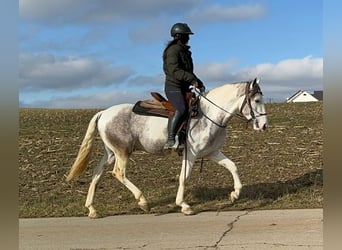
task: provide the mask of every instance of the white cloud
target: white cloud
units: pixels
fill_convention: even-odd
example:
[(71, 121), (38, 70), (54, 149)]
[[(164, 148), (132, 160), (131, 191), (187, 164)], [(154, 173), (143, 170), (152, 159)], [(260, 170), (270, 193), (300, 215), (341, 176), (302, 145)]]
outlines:
[(202, 81), (211, 82), (215, 82), (219, 83), (222, 82), (222, 83), (232, 79), (232, 68), (235, 64), (236, 63), (232, 60), (225, 62), (211, 62), (204, 64), (197, 65), (195, 69), (197, 75)]
[(163, 38), (169, 38), (169, 36), (171, 40), (170, 31), (170, 24), (167, 20), (163, 18), (159, 18), (158, 22), (156, 22), (156, 20), (149, 21), (147, 20), (140, 25), (135, 26), (135, 27), (130, 30), (129, 35), (132, 41), (135, 42), (154, 42), (158, 41)]
[(144, 86), (142, 87), (147, 88), (158, 88), (163, 89), (165, 77), (164, 74), (160, 74), (152, 76), (147, 76), (141, 75), (134, 77), (133, 78), (129, 80), (129, 84), (138, 87)]
[(99, 61), (85, 57), (55, 57), (54, 55), (48, 54), (33, 55), (28, 53), (19, 55), (19, 80), (20, 90), (30, 91), (49, 90), (60, 90), (65, 91), (83, 88), (107, 86), (113, 84), (118, 84), (122, 83), (133, 73), (130, 68), (123, 66), (114, 67), (109, 62)]
[(191, 22), (198, 23), (203, 23), (223, 21), (239, 21), (244, 20), (257, 19), (262, 17), (266, 15), (267, 11), (266, 7), (260, 4), (252, 4), (233, 6), (227, 6), (215, 4), (215, 5), (204, 6), (203, 8), (196, 8), (192, 11), (190, 13), (189, 17), (188, 17)]
[(121, 91), (114, 91), (110, 92), (104, 92), (98, 93), (91, 95), (78, 95), (67, 97), (57, 97), (50, 100), (37, 100), (27, 103), (21, 101), (20, 106), (23, 107), (34, 108), (38, 107), (51, 108), (70, 109), (87, 108), (106, 108), (116, 104), (125, 103), (135, 103), (139, 100), (143, 100), (151, 98), (149, 93), (145, 92)]
[(311, 55), (303, 58), (285, 59), (274, 64), (268, 63), (262, 63), (249, 67), (240, 69), (236, 71), (232, 69), (237, 67), (236, 62), (232, 61), (224, 62), (211, 62), (207, 64), (199, 65), (195, 69), (199, 72), (199, 76), (201, 76), (210, 82), (231, 80), (234, 79), (249, 79), (258, 76), (262, 77), (264, 80), (273, 81), (295, 81), (322, 80), (323, 76), (323, 58), (313, 58)]
[(134, 19), (146, 18), (155, 19), (157, 15), (162, 15), (166, 13), (170, 14), (171, 13), (176, 14), (192, 7), (199, 1), (197, 0), (174, 0), (170, 1), (150, 0), (139, 1), (135, 0), (116, 1), (110, 0), (92, 1), (94, 0), (60, 0), (56, 1), (36, 0), (20, 0), (19, 3), (20, 16), (26, 20), (37, 21), (42, 21), (46, 23), (56, 23), (54, 24), (67, 23), (98, 22), (103, 23), (122, 21), (124, 20), (128, 21)]
[(262, 63), (249, 67), (237, 69), (237, 62), (233, 60), (225, 61), (227, 62), (210, 62), (205, 64), (197, 65), (195, 69), (199, 77), (209, 83), (217, 85), (217, 83), (232, 82), (243, 80), (248, 80), (258, 76), (262, 78), (264, 81), (273, 82), (287, 82), (287, 84), (296, 87), (300, 83), (306, 84), (316, 82), (322, 83), (323, 75), (323, 58), (315, 58), (311, 56), (307, 56), (303, 58), (297, 58), (285, 59), (274, 64), (270, 63)]
[[(313, 91), (323, 89), (323, 59), (309, 56), (302, 58), (295, 58), (282, 60), (274, 64), (268, 63), (263, 63), (235, 71), (231, 70), (236, 67), (235, 61), (219, 62), (212, 62), (205, 65), (199, 65), (197, 68), (198, 75), (204, 82), (208, 90), (228, 82), (234, 82), (250, 80), (256, 77), (261, 77), (261, 86), (265, 96), (266, 100), (286, 101), (284, 100), (299, 90)], [(21, 103), (21, 106), (32, 107), (65, 108), (100, 108), (122, 103), (133, 103), (139, 100), (151, 98), (149, 94), (150, 91), (160, 91), (163, 95), (164, 76), (161, 74), (153, 76), (145, 76), (141, 75), (130, 78), (126, 83), (131, 87), (136, 87), (126, 91), (117, 90), (117, 91), (94, 93), (93, 95), (85, 96), (78, 95), (62, 98), (53, 98), (49, 101), (44, 101), (36, 100), (31, 103)], [(82, 72), (93, 72), (92, 67), (94, 63), (85, 58), (71, 59), (62, 60), (58, 62), (54, 57), (47, 55), (41, 55), (38, 62), (28, 63), (30, 67), (25, 67), (33, 78), (39, 83), (38, 87), (42, 89), (60, 88), (59, 84), (63, 84), (65, 91), (72, 86), (70, 79), (84, 79), (85, 77)], [(102, 82), (97, 79), (108, 79), (108, 75), (118, 77), (114, 72), (109, 73), (105, 70), (99, 70), (94, 80), (79, 80), (81, 83), (75, 85), (79, 87), (83, 84), (84, 88), (88, 88), (101, 85)], [(60, 72), (67, 73), (67, 77), (59, 76)], [(114, 71), (110, 67), (108, 71)], [(69, 84), (64, 84), (65, 80)], [(116, 77), (109, 78), (112, 80)], [(29, 68), (33, 65), (33, 69)]]
[(77, 13), (81, 6), (82, 0), (76, 0), (72, 1), (66, 0), (53, 1), (37, 0), (19, 0), (19, 13), (21, 17), (27, 20), (40, 21), (59, 23), (66, 20), (70, 16), (72, 12)]
[[(145, 18), (143, 26), (132, 29), (130, 36), (133, 41), (154, 41), (163, 37), (166, 37), (165, 34), (169, 35), (170, 24), (169, 21), (171, 15), (179, 16), (178, 20), (191, 23), (191, 27), (196, 27), (199, 25), (221, 22), (248, 20), (261, 18), (266, 15), (267, 11), (266, 7), (260, 4), (229, 6), (220, 5), (216, 4), (212, 5), (205, 1), (192, 1), (184, 2), (180, 1), (181, 8), (176, 11), (173, 11), (178, 4), (179, 3), (173, 1), (171, 6), (165, 6), (165, 9), (152, 13), (152, 19)], [(165, 13), (168, 15), (162, 15), (159, 13)]]
[(264, 79), (271, 80), (275, 80), (279, 79), (288, 81), (289, 80), (317, 79), (322, 79), (323, 75), (323, 58), (314, 58), (311, 56), (306, 57), (297, 59), (287, 59), (274, 64), (267, 63), (259, 64), (253, 67), (242, 69), (239, 73), (239, 75), (250, 75), (248, 76), (257, 75), (262, 75)]
[(170, 19), (189, 22), (195, 26), (199, 24), (206, 24), (214, 22), (224, 22), (257, 19), (266, 15), (267, 9), (265, 5), (259, 4), (242, 4), (233, 6), (231, 5), (214, 4), (203, 0), (143, 0), (145, 1), (131, 0), (120, 1), (106, 0), (97, 1), (89, 0), (61, 0), (57, 1), (35, 0), (19, 0), (19, 11), (20, 17), (28, 23), (33, 23), (43, 25), (58, 25), (59, 28), (63, 25), (109, 24), (117, 26), (123, 23), (127, 24), (138, 20), (142, 25), (133, 27), (130, 35), (133, 41), (150, 41), (157, 38), (166, 37), (160, 35), (170, 28)]
[(199, 77), (203, 80), (209, 89), (224, 83), (231, 82), (245, 81), (257, 77), (261, 78), (261, 84), (264, 94), (269, 99), (280, 100), (286, 100), (286, 98), (299, 90), (305, 90), (310, 92), (323, 89), (323, 58), (315, 58), (311, 56), (309, 56), (302, 58), (297, 58), (285, 59), (274, 64), (270, 63), (261, 63), (250, 67), (234, 70), (237, 66), (234, 61), (222, 62), (213, 62), (203, 65), (199, 65), (196, 68)]
[(299, 90), (304, 90), (312, 93), (314, 90), (323, 90), (323, 58), (313, 58), (311, 55), (303, 58), (295, 58), (283, 60), (275, 64), (264, 63), (240, 70), (234, 74), (239, 78), (249, 78), (260, 77), (262, 80), (262, 86), (265, 96), (269, 99), (280, 100), (284, 100)]

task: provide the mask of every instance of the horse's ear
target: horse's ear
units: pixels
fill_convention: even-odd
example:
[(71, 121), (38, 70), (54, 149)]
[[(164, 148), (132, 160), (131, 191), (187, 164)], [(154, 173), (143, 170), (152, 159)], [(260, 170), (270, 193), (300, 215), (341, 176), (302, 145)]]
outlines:
[(254, 78), (253, 82), (252, 80), (250, 86), (250, 90), (253, 90), (255, 86), (258, 82), (258, 79), (256, 78)]
[(254, 78), (254, 79), (251, 85), (250, 86), (251, 90), (255, 88), (255, 86), (259, 84), (260, 80), (259, 78)]
[(256, 78), (253, 80), (253, 84), (251, 85), (259, 84), (260, 82), (260, 78)]

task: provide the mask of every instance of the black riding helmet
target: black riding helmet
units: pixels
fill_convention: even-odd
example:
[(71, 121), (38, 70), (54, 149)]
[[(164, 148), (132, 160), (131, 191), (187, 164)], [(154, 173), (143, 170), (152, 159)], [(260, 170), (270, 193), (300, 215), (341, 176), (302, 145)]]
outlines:
[(177, 23), (173, 25), (170, 32), (172, 37), (175, 37), (176, 34), (192, 34), (190, 35), (194, 34), (186, 23)]

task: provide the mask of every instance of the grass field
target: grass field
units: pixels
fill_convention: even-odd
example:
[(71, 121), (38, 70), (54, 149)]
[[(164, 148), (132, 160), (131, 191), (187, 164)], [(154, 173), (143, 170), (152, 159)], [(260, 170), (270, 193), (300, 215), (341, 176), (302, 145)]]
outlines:
[[(197, 212), (206, 211), (248, 210), (290, 208), (319, 208), (323, 206), (323, 133), (322, 102), (314, 103), (274, 103), (266, 105), (269, 122), (269, 130), (263, 133), (254, 132), (250, 126), (246, 131), (244, 123), (234, 117), (228, 127), (228, 136), (222, 151), (237, 164), (241, 181), (244, 186), (239, 200), (232, 204), (229, 200), (229, 194), (233, 189), (233, 180), (227, 169), (205, 160), (201, 171), (199, 162), (195, 165), (186, 190), (186, 199)], [(96, 142), (91, 161), (85, 173), (73, 181), (66, 183), (65, 178), (76, 156), (90, 118), (99, 110), (76, 110), (20, 109), (19, 116), (19, 217), (86, 216), (88, 212), (84, 205), (93, 169), (101, 158), (103, 148), (99, 138)], [(174, 205), (178, 184), (178, 176), (181, 165), (181, 158), (175, 154), (164, 157), (137, 151), (133, 155), (127, 170), (127, 175), (131, 181), (141, 188), (151, 207), (151, 213), (168, 213), (181, 211)], [(94, 205), (102, 216), (122, 214), (132, 214), (143, 213), (139, 208), (132, 194), (110, 174), (111, 169), (106, 169), (107, 172), (98, 186)]]

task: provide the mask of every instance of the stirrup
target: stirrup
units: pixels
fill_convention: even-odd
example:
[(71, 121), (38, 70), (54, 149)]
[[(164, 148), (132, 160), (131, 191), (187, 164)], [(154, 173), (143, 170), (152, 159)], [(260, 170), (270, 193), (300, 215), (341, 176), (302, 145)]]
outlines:
[(182, 156), (183, 151), (185, 147), (185, 145), (180, 143), (179, 142), (179, 137), (180, 136), (176, 135), (175, 140), (176, 141), (175, 146), (177, 147), (173, 148), (175, 152), (178, 152), (176, 153), (180, 156)]
[(180, 150), (178, 149), (182, 150), (184, 147), (184, 145), (180, 144), (179, 140), (179, 136), (177, 135), (176, 134), (173, 145), (171, 145), (170, 146), (169, 141), (164, 145), (164, 149), (169, 149)]
[(171, 149), (175, 148), (176, 142), (172, 143), (174, 144), (170, 143), (170, 141), (167, 141), (165, 145), (164, 144), (164, 149)]

